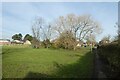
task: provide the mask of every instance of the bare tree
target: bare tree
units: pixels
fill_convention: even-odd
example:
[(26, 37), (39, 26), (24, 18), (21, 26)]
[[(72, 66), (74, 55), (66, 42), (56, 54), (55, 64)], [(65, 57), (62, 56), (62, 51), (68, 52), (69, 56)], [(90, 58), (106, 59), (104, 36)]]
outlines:
[(44, 35), (44, 36), (43, 39), (44, 37), (43, 41), (45, 48), (49, 48), (51, 44), (50, 42), (52, 31), (51, 25), (50, 24), (48, 25), (44, 28), (42, 28), (42, 32)]
[(88, 45), (92, 44), (93, 46), (96, 42), (95, 35), (94, 34), (90, 34), (86, 36), (86, 42)]
[(95, 34), (93, 35), (100, 33), (101, 29), (101, 28), (99, 24), (99, 23), (93, 20), (90, 15), (82, 15), (84, 16), (79, 16), (78, 19), (79, 19), (78, 24), (79, 29), (78, 30), (78, 35), (79, 41), (84, 40), (86, 36), (87, 36), (92, 32), (90, 31), (94, 32), (91, 34)]
[(67, 31), (72, 31), (74, 35), (75, 38), (79, 38), (79, 40), (86, 39), (84, 38), (88, 35), (87, 34), (91, 32), (91, 30), (95, 33), (100, 33), (101, 29), (100, 24), (92, 19), (91, 16), (87, 15), (77, 16), (73, 14), (68, 14), (68, 15), (64, 17), (64, 16), (59, 17), (56, 22), (55, 25), (54, 29), (60, 34), (64, 31), (66, 30)]
[(59, 33), (59, 36), (64, 34), (61, 34), (66, 31), (70, 31), (74, 34), (75, 42), (75, 43), (73, 43), (76, 47), (76, 41), (78, 38), (80, 42), (81, 41), (85, 39), (88, 35), (88, 33), (89, 35), (92, 30), (94, 35), (98, 33), (100, 33), (101, 29), (101, 28), (98, 22), (97, 22), (90, 17), (92, 16), (87, 15), (77, 16), (73, 14), (69, 14), (66, 16), (60, 16), (55, 22), (54, 27), (53, 27), (56, 32)]
[(108, 36), (105, 36), (101, 39), (100, 44), (105, 44), (110, 42), (111, 35), (110, 37), (110, 35), (106, 35)]
[(119, 35), (116, 36), (116, 40), (118, 40), (119, 45), (120, 43), (120, 25), (119, 20), (117, 23), (116, 21), (115, 27), (117, 27), (117, 34)]
[(52, 28), (56, 31), (54, 32), (58, 32), (56, 33), (60, 36), (65, 29), (66, 29), (65, 25), (65, 21), (64, 16), (60, 16), (59, 18), (55, 20), (52, 26)]
[(42, 17), (39, 17), (35, 18), (35, 20), (32, 26), (33, 40), (32, 42), (35, 48), (39, 48), (40, 46), (40, 36), (41, 36), (40, 32), (42, 28), (44, 25), (44, 19)]
[[(76, 26), (77, 24), (76, 24), (76, 19), (77, 17), (74, 14), (68, 14), (67, 16), (64, 17), (64, 16), (61, 16), (57, 20), (56, 19), (53, 28), (58, 33), (58, 36), (64, 37), (65, 36), (65, 33), (69, 32), (69, 35), (73, 34), (73, 38), (75, 39), (75, 41), (73, 41), (71, 44), (73, 45), (76, 46), (76, 33), (78, 28), (76, 29)], [(66, 43), (69, 42), (66, 40)], [(69, 40), (73, 40), (73, 39), (69, 39)], [(67, 38), (67, 37), (66, 37)], [(64, 39), (65, 40), (65, 39)], [(70, 41), (69, 41), (70, 42)], [(70, 44), (70, 43), (69, 44)], [(74, 49), (75, 49), (75, 48)]]
[(118, 23), (118, 42), (120, 45), (120, 23)]
[(46, 26), (47, 27), (43, 29), (43, 33), (45, 36), (44, 40), (47, 39), (51, 40), (49, 39), (51, 39), (52, 31), (51, 25), (50, 24)]
[[(69, 32), (71, 36), (72, 33), (72, 37), (76, 40), (74, 41), (70, 44), (74, 45), (74, 49), (76, 48), (77, 42), (76, 44), (77, 40), (81, 41), (85, 39), (87, 35), (88, 36), (92, 30), (94, 35), (95, 35), (95, 34), (100, 32), (101, 28), (99, 24), (97, 23), (99, 22), (97, 22), (90, 17), (92, 16), (86, 15), (78, 16), (74, 14), (69, 14), (65, 16), (61, 16), (55, 20), (53, 24), (45, 25), (44, 19), (40, 17), (36, 18), (36, 19), (32, 27), (32, 31), (34, 39), (33, 39), (36, 45), (38, 45), (38, 44), (40, 41), (41, 38), (45, 43), (47, 46), (48, 42), (47, 44), (46, 41), (49, 42), (50, 42), (50, 39), (53, 38), (54, 35), (57, 34), (57, 38), (58, 37), (66, 35), (62, 33), (66, 33)], [(71, 40), (73, 39), (68, 39)]]

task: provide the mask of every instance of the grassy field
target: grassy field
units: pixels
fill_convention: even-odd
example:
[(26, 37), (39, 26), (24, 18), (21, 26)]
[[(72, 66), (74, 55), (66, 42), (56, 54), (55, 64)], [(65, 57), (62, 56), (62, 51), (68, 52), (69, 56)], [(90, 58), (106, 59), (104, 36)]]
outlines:
[(44, 77), (56, 77), (60, 78), (63, 77), (72, 78), (70, 77), (77, 78), (77, 77), (84, 78), (89, 78), (92, 76), (93, 66), (93, 54), (91, 53), (89, 48), (81, 48), (81, 49), (76, 51), (72, 51), (60, 49), (43, 49), (45, 48), (38, 49), (34, 49), (30, 47), (24, 46), (3, 46), (2, 53), (2, 61), (3, 63), (2, 67), (3, 73), (3, 78), (32, 78), (37, 77), (35, 78)]

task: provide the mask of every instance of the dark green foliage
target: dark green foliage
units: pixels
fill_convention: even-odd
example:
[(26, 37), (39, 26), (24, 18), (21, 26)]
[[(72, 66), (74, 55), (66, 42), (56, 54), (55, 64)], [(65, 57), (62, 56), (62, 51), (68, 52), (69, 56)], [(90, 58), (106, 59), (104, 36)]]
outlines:
[(15, 40), (22, 40), (22, 34), (20, 33), (18, 34), (16, 34), (12, 36), (12, 39)]
[(108, 44), (100, 46), (99, 50), (98, 51), (100, 56), (103, 61), (107, 66), (107, 69), (110, 69), (106, 72), (107, 74), (107, 76), (112, 78), (117, 77), (119, 77), (120, 75), (120, 45), (113, 43), (115, 44)]
[(25, 41), (27, 40), (32, 41), (33, 37), (31, 35), (27, 34), (26, 34), (24, 38), (24, 42)]

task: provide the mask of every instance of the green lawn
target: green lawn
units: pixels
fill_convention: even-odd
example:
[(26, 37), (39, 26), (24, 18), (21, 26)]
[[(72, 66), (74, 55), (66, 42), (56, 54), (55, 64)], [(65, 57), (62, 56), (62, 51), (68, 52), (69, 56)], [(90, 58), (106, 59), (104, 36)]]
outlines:
[(2, 64), (3, 76), (5, 78), (20, 78), (37, 77), (71, 77), (76, 78), (74, 77), (86, 78), (90, 78), (92, 76), (93, 66), (93, 54), (88, 51), (91, 49), (87, 48), (81, 48), (81, 49), (76, 51), (72, 51), (60, 49), (43, 49), (45, 48), (37, 49), (32, 49), (31, 47), (23, 46), (3, 46), (2, 54), (2, 58), (3, 66)]

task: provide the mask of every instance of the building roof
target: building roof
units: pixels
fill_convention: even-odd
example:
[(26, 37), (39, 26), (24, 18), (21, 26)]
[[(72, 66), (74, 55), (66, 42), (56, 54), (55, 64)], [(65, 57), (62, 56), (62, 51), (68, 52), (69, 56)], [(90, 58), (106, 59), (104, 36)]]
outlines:
[(9, 41), (10, 43), (10, 40), (8, 39), (0, 39), (0, 41)]

